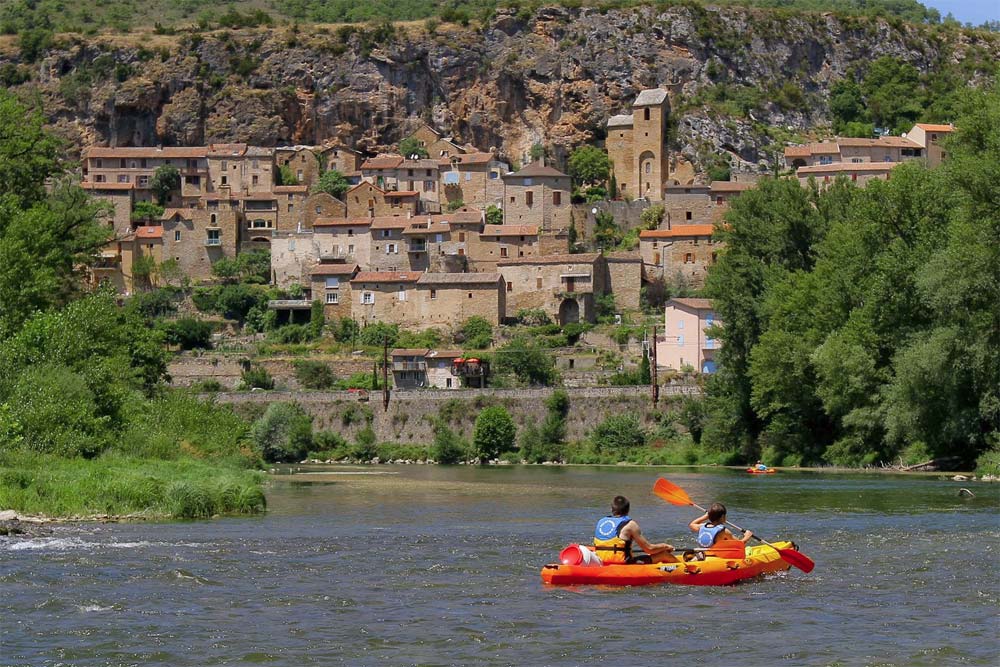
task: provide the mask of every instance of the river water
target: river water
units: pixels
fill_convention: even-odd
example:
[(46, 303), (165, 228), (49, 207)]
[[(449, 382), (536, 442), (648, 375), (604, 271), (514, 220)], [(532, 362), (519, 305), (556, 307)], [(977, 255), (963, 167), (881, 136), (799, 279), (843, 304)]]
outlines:
[[(628, 665), (737, 664), (744, 665), (990, 665), (1000, 664), (1000, 486), (974, 485), (975, 499), (958, 496), (959, 483), (924, 477), (788, 473), (756, 477), (731, 471), (624, 468), (382, 466), (326, 469), (331, 473), (276, 477), (268, 489), (268, 515), (201, 522), (60, 527), (53, 536), (28, 540), (0, 538), (0, 665), (579, 665), (622, 661)], [(686, 523), (698, 512), (665, 504), (650, 492), (658, 473), (683, 487), (696, 503), (726, 502), (730, 519), (770, 539), (791, 538), (818, 564), (810, 575), (794, 570), (731, 587), (547, 588), (540, 583), (539, 570), (569, 542), (589, 540), (594, 522), (618, 492), (627, 495), (647, 537), (693, 547)]]

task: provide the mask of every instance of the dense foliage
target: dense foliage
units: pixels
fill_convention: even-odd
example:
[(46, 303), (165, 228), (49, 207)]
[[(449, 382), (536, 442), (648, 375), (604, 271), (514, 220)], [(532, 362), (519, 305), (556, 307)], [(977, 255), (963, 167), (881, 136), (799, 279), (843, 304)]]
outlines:
[(902, 458), (908, 462), (949, 456), (967, 464), (1000, 441), (1000, 243), (1000, 90), (967, 95), (945, 165), (933, 171), (912, 163), (896, 167), (889, 182), (872, 182), (862, 190), (840, 181), (827, 190), (802, 189), (793, 181), (766, 181), (734, 202), (719, 236), (727, 245), (706, 284), (721, 320), (720, 372), (711, 379), (703, 443), (716, 451), (738, 450), (744, 460), (763, 455), (771, 464), (830, 463), (856, 465)]
[(505, 408), (498, 406), (490, 406), (482, 410), (476, 418), (472, 444), (475, 452), (482, 462), (494, 459), (501, 454), (514, 448), (516, 435), (516, 427), (510, 415)]

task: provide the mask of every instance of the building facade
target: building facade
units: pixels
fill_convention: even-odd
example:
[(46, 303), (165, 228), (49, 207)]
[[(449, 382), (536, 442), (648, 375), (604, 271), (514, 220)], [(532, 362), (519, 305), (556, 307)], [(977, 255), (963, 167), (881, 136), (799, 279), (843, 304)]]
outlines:
[(720, 346), (719, 340), (713, 337), (712, 327), (721, 325), (721, 321), (717, 319), (710, 300), (701, 298), (674, 298), (665, 305), (664, 326), (664, 334), (656, 339), (656, 359), (658, 367), (681, 371), (689, 366), (704, 374), (714, 373), (717, 369), (715, 356)]
[(632, 114), (612, 116), (608, 122), (606, 147), (620, 196), (658, 201), (662, 199), (663, 187), (669, 176), (669, 166), (667, 146), (668, 124), (670, 110), (667, 91), (662, 89), (648, 89), (641, 91), (632, 104)]

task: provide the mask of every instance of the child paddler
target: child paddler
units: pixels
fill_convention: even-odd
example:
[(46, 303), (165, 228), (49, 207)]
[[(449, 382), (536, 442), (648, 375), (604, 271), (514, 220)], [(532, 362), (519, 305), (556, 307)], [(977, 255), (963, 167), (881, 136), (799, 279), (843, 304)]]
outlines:
[[(604, 517), (596, 523), (594, 541), (595, 552), (604, 564), (641, 563), (659, 562), (671, 554), (673, 547), (666, 543), (651, 544), (642, 534), (638, 523), (628, 516), (630, 504), (626, 497), (618, 495), (613, 499), (611, 515)], [(632, 552), (632, 544), (642, 549), (646, 554), (636, 556)]]

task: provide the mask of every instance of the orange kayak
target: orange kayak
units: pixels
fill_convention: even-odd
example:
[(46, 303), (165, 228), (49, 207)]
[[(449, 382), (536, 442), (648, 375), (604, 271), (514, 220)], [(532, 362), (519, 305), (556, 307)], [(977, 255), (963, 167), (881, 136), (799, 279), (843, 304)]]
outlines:
[(760, 470), (755, 468), (748, 468), (745, 472), (752, 474), (772, 474), (776, 473), (776, 469), (770, 468), (764, 470)]
[[(551, 585), (592, 585), (633, 586), (657, 584), (706, 585), (727, 585), (762, 575), (791, 569), (790, 565), (782, 559), (775, 549), (767, 545), (747, 547), (744, 559), (707, 556), (702, 560), (693, 560), (686, 562), (681, 557), (674, 557), (672, 561), (650, 564), (622, 564), (598, 566), (568, 565), (557, 563), (545, 565), (541, 571), (542, 582)], [(791, 542), (775, 542), (775, 546), (782, 549), (796, 548)]]

